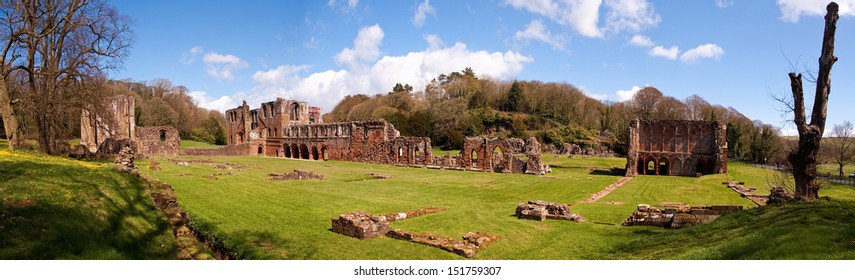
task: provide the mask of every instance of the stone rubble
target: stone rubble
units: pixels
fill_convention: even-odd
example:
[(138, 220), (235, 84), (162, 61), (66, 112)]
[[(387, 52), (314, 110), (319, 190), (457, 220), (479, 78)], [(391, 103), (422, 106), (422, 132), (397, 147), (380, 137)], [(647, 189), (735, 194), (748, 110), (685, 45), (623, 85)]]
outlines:
[(739, 205), (718, 205), (659, 209), (646, 204), (639, 204), (634, 212), (624, 221), (623, 225), (628, 226), (654, 226), (675, 229), (711, 222), (726, 213), (731, 213), (743, 210), (743, 206)]
[(323, 180), (325, 175), (320, 174), (316, 174), (311, 171), (296, 169), (293, 172), (281, 174), (274, 174), (272, 173), (268, 175), (272, 177), (270, 180)]
[(568, 220), (578, 222), (584, 222), (586, 221), (581, 215), (577, 214), (571, 213), (567, 204), (561, 204), (543, 201), (537, 200), (539, 201), (529, 201), (525, 203), (518, 204), (516, 208), (515, 216), (520, 219), (526, 219), (542, 221), (549, 219)]

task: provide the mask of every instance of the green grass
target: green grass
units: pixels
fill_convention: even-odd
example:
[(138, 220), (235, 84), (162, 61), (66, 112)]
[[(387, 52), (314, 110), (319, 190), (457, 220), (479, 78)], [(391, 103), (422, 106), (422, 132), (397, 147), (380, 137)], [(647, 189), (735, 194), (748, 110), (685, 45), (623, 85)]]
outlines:
[[(186, 167), (160, 159), (161, 171), (141, 170), (173, 185), (182, 208), (188, 211), (202, 231), (218, 236), (227, 247), (248, 258), (323, 259), (458, 259), (462, 257), (438, 249), (387, 238), (360, 240), (333, 233), (330, 229), (330, 219), (344, 213), (363, 211), (377, 214), (409, 210), (432, 206), (446, 206), (448, 211), (392, 223), (393, 227), (408, 231), (427, 232), (457, 238), (470, 231), (483, 231), (497, 234), (502, 239), (477, 254), (479, 259), (585, 259), (670, 258), (677, 256), (689, 258), (812, 258), (817, 255), (789, 253), (775, 257), (774, 249), (759, 253), (700, 254), (692, 252), (702, 250), (704, 240), (728, 239), (733, 233), (705, 236), (691, 232), (717, 226), (713, 224), (696, 227), (693, 231), (679, 230), (675, 231), (648, 227), (625, 227), (618, 225), (641, 203), (682, 202), (692, 204), (736, 204), (753, 207), (752, 203), (721, 184), (729, 178), (754, 183), (764, 182), (764, 170), (740, 163), (730, 163), (730, 175), (712, 175), (699, 178), (640, 176), (593, 204), (578, 204), (621, 177), (608, 175), (609, 168), (626, 164), (623, 158), (570, 158), (544, 155), (543, 159), (553, 167), (553, 173), (543, 176), (436, 170), (333, 161), (320, 162), (259, 157), (224, 157), (210, 158), (214, 163), (192, 163)], [(516, 205), (529, 200), (543, 200), (574, 204), (570, 210), (586, 217), (587, 223), (519, 220), (512, 216)], [(666, 255), (632, 246), (643, 239), (692, 238), (700, 240), (694, 243), (670, 243), (674, 251)], [(294, 169), (303, 169), (326, 175), (325, 181), (270, 181), (267, 174), (289, 172)], [(226, 171), (214, 170), (214, 165), (223, 163), (245, 165), (244, 169), (228, 171), (237, 174), (213, 180), (202, 176)], [(853, 189), (839, 188), (825, 191), (831, 197), (855, 197)], [(751, 227), (756, 220), (733, 220), (731, 227)], [(390, 175), (392, 179), (374, 180), (368, 172)], [(830, 254), (834, 258), (850, 258), (848, 254)], [(784, 223), (783, 228), (796, 226)]]
[(659, 232), (638, 232), (646, 238), (637, 238), (631, 242), (619, 244), (612, 252), (624, 259), (816, 259), (855, 259), (855, 202), (849, 201), (820, 200), (816, 202), (766, 206), (726, 215), (706, 225), (673, 231)]
[[(820, 174), (830, 174), (834, 176), (840, 175), (838, 171), (839, 166), (835, 163), (830, 164), (821, 164), (817, 166), (817, 172)], [(855, 172), (855, 165), (849, 164), (844, 166), (844, 177)]]
[(222, 146), (210, 144), (209, 143), (190, 140), (184, 140), (182, 139), (180, 144), (180, 148), (182, 149), (195, 148), (215, 148), (222, 147)]
[(452, 154), (450, 155), (455, 156), (460, 153), (460, 150), (443, 150), (438, 147), (432, 147), (431, 152), (433, 156), (443, 156), (447, 153)]
[(61, 157), (48, 156), (34, 152), (20, 151), (10, 152), (4, 148), (0, 150), (0, 220), (0, 259), (170, 259), (175, 257), (175, 243), (170, 226), (161, 212), (155, 208), (141, 180), (113, 170), (111, 165), (76, 161)]

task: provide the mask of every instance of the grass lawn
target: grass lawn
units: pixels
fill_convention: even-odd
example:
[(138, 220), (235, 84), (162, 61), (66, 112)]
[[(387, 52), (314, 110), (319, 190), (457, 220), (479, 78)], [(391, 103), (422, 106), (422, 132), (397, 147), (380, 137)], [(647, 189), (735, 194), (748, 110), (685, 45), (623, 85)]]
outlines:
[[(324, 259), (460, 259), (457, 255), (434, 248), (387, 238), (360, 240), (330, 232), (330, 219), (344, 213), (363, 211), (378, 214), (436, 206), (448, 207), (447, 211), (392, 223), (392, 227), (415, 232), (426, 232), (457, 238), (470, 231), (483, 231), (497, 234), (502, 239), (478, 253), (479, 259), (519, 259), (732, 258), (827, 258), (815, 252), (830, 249), (825, 247), (808, 248), (807, 253), (769, 250), (761, 252), (740, 251), (743, 242), (756, 240), (731, 238), (745, 233), (737, 229), (761, 223), (760, 218), (745, 219), (770, 211), (755, 208), (738, 215), (728, 215), (713, 223), (688, 230), (667, 230), (649, 227), (624, 227), (619, 225), (640, 203), (683, 202), (691, 204), (738, 204), (753, 208), (753, 203), (720, 184), (730, 179), (759, 184), (765, 171), (745, 164), (730, 163), (730, 175), (712, 175), (699, 178), (640, 176), (593, 204), (579, 203), (618, 179), (603, 171), (626, 164), (623, 158), (570, 158), (544, 155), (544, 160), (552, 165), (553, 173), (543, 176), (436, 170), (333, 161), (323, 162), (260, 157), (224, 157), (187, 159), (210, 159), (214, 163), (191, 163), (186, 167), (159, 158), (161, 171), (153, 171), (144, 167), (140, 170), (173, 185), (182, 208), (190, 212), (197, 226), (221, 239), (225, 246), (247, 258)], [(516, 205), (529, 200), (543, 200), (573, 204), (571, 210), (586, 217), (587, 223), (519, 220), (512, 216)], [(325, 175), (325, 180), (297, 181), (270, 181), (267, 174), (289, 172), (294, 169), (308, 170)], [(843, 238), (851, 243), (855, 234), (831, 222), (826, 226), (810, 227), (804, 230), (812, 233), (833, 228), (833, 234), (815, 234), (817, 238), (830, 242)], [(855, 198), (855, 190), (842, 188), (828, 188), (827, 196)], [(649, 246), (635, 246), (642, 240), (682, 240), (696, 238), (694, 243), (659, 243), (645, 241)], [(214, 170), (214, 165), (224, 163), (244, 165), (240, 170)], [(733, 250), (703, 251), (705, 240)], [(848, 202), (829, 202), (819, 208), (848, 207)], [(215, 180), (202, 176), (225, 172), (235, 173)], [(385, 180), (373, 179), (369, 172), (381, 173), (393, 177)], [(779, 234), (794, 225), (780, 224), (778, 229), (769, 233)], [(852, 258), (851, 254), (829, 254), (828, 258)], [(709, 233), (718, 227), (732, 229), (721, 234)], [(815, 204), (798, 204), (805, 209)], [(778, 212), (769, 212), (763, 220)], [(841, 217), (831, 215), (826, 221)]]
[(2, 203), (0, 210), (0, 259), (171, 259), (175, 257), (175, 243), (170, 226), (161, 212), (155, 208), (141, 180), (113, 170), (112, 164), (76, 161), (61, 157), (55, 157), (29, 151), (7, 151), (4, 146), (0, 151), (0, 196)]
[(182, 149), (195, 148), (217, 148), (222, 147), (222, 146), (210, 144), (209, 143), (190, 140), (184, 140), (182, 139), (180, 144), (180, 148)]

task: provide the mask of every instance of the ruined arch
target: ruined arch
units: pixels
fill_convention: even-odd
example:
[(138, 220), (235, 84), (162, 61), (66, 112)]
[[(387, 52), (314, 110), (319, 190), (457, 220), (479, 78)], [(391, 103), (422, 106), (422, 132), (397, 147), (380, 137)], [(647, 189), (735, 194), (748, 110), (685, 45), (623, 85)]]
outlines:
[(290, 105), (289, 115), (289, 119), (293, 121), (298, 121), (299, 119), (300, 106), (299, 104), (295, 102)]
[(328, 150), (326, 146), (322, 146), (320, 150), (321, 158), (323, 160), (327, 160), (329, 159)]
[(317, 147), (318, 146), (312, 146), (311, 151), (311, 156), (313, 160), (320, 160), (319, 151)]
[(471, 162), (471, 166), (472, 168), (476, 168), (479, 167), (478, 160), (479, 160), (478, 156), (478, 152), (477, 149), (472, 149), (471, 152), (470, 160)]
[(263, 145), (259, 145), (257, 149), (257, 154), (259, 155), (263, 155)]
[(678, 157), (676, 157), (672, 159), (671, 164), (671, 174), (674, 175), (683, 175), (684, 173), (683, 161)]
[(292, 143), (294, 144), (291, 144), (292, 156), (292, 158), (298, 159), (300, 158), (300, 154), (299, 149), (296, 143)]
[(396, 162), (400, 162), (402, 157), (403, 157), (404, 152), (403, 147), (398, 146), (397, 149), (397, 153), (395, 157), (396, 158)]
[(283, 143), (283, 157), (287, 158), (291, 158), (292, 157), (291, 150), (290, 146), (287, 143)]
[(657, 175), (662, 175), (666, 176), (671, 175), (671, 166), (669, 158), (665, 157), (661, 157), (657, 166), (658, 170), (657, 171)]
[(645, 173), (643, 174), (650, 175), (658, 175), (658, 164), (657, 160), (653, 157), (648, 157), (645, 161)]
[(300, 153), (301, 159), (310, 159), (310, 156), (308, 146), (305, 144), (300, 144)]

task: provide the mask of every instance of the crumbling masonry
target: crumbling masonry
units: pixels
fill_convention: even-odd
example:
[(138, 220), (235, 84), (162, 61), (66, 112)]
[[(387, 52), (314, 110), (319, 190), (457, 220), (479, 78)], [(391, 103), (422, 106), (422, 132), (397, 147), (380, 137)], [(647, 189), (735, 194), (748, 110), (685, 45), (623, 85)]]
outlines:
[(673, 120), (633, 120), (630, 124), (626, 176), (633, 176), (641, 174), (658, 175), (696, 176), (710, 174), (727, 173), (727, 154), (726, 127), (720, 122)]
[(121, 147), (106, 147), (118, 143), (123, 145), (128, 144), (138, 156), (162, 155), (167, 156), (178, 156), (180, 147), (180, 139), (178, 131), (171, 126), (139, 127), (135, 126), (135, 115), (134, 111), (135, 101), (133, 96), (124, 95), (109, 97), (103, 101), (104, 114), (94, 114), (87, 110), (82, 110), (81, 117), (81, 140), (79, 145), (83, 148), (75, 149), (75, 153), (85, 154), (85, 151), (111, 156), (114, 151), (121, 150)]
[[(261, 108), (250, 110), (245, 101), (241, 106), (226, 111), (227, 146), (219, 149), (188, 149), (183, 152), (187, 155), (214, 156), (243, 155), (253, 155), (311, 160), (329, 160), (350, 161), (414, 167), (511, 173), (544, 174), (550, 171), (548, 166), (540, 162), (540, 144), (533, 138), (526, 141), (519, 139), (502, 139), (478, 137), (465, 138), (463, 150), (457, 155), (434, 156), (431, 152), (430, 138), (424, 137), (401, 136), (392, 124), (382, 120), (371, 120), (331, 123), (324, 123), (317, 108), (307, 106), (305, 102), (278, 99), (272, 102), (263, 103)], [(518, 158), (519, 154), (525, 154), (525, 160)]]

